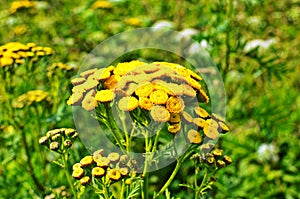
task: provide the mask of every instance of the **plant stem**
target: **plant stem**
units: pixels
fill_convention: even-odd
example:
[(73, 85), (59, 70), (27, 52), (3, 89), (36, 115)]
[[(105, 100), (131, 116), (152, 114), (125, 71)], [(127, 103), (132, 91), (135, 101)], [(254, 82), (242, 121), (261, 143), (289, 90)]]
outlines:
[(68, 171), (68, 152), (66, 152), (62, 154), (63, 166), (67, 180), (69, 185), (71, 189), (75, 199), (77, 199), (77, 195), (75, 190), (71, 179)]
[(171, 175), (165, 184), (160, 190), (154, 197), (155, 198), (156, 198), (166, 190), (173, 180), (178, 172), (182, 164), (194, 151), (194, 147), (192, 146), (193, 147), (189, 147), (189, 148), (185, 153), (185, 154), (180, 157), (177, 161), (176, 165)]

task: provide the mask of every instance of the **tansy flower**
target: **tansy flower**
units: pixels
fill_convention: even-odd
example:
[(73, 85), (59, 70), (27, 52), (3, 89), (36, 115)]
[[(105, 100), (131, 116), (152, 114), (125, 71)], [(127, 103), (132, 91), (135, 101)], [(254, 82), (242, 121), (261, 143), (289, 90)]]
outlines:
[(225, 167), (226, 165), (226, 163), (222, 160), (217, 160), (217, 162), (216, 162), (218, 167), (221, 168)]
[(129, 173), (129, 168), (127, 167), (121, 167), (120, 169), (119, 167), (119, 172), (120, 172), (122, 176), (127, 176)]
[(81, 168), (77, 168), (73, 170), (72, 175), (73, 178), (78, 179), (82, 178), (82, 177), (84, 174), (84, 170)]
[(82, 177), (80, 180), (80, 184), (84, 186), (85, 186), (90, 183), (91, 180), (89, 176), (84, 176), (86, 177)]
[(135, 97), (129, 96), (127, 97), (122, 97), (119, 102), (118, 105), (119, 109), (123, 110), (124, 111), (131, 111), (138, 107), (139, 103), (137, 99)]
[(83, 83), (82, 86), (83, 86), (85, 90), (89, 90), (95, 88), (99, 83), (97, 80), (89, 79)]
[(203, 129), (204, 134), (209, 138), (212, 139), (216, 139), (219, 135), (218, 129), (213, 126), (207, 125), (205, 125)]
[(166, 107), (169, 112), (174, 113), (179, 113), (183, 111), (184, 107), (184, 102), (181, 98), (172, 96), (167, 100), (166, 105)]
[(216, 157), (221, 157), (223, 154), (223, 150), (219, 149), (214, 149), (212, 152), (212, 154)]
[(203, 103), (208, 103), (209, 102), (209, 98), (205, 92), (205, 91), (201, 89), (199, 90), (201, 97), (201, 101), (205, 102)]
[(77, 78), (75, 78), (71, 80), (71, 83), (74, 85), (78, 85), (83, 83), (86, 79), (81, 77)]
[(207, 125), (214, 127), (214, 128), (218, 129), (219, 126), (217, 121), (216, 121), (212, 119), (207, 119), (206, 121)]
[(72, 169), (73, 171), (77, 169), (81, 168), (81, 164), (79, 163), (75, 163), (72, 167)]
[(208, 118), (210, 116), (208, 112), (204, 109), (200, 107), (194, 107), (194, 110), (196, 114), (202, 118)]
[(114, 152), (115, 153), (111, 153), (106, 157), (112, 162), (117, 162), (119, 160), (120, 156), (118, 153)]
[(115, 181), (119, 180), (121, 178), (121, 174), (119, 170), (117, 169), (110, 169), (109, 171), (108, 169), (107, 176), (108, 178)]
[(212, 113), (212, 118), (217, 121), (225, 122), (225, 119), (218, 115), (214, 113)]
[(225, 133), (229, 131), (229, 127), (223, 122), (219, 121), (218, 123), (223, 133)]
[(150, 99), (152, 103), (157, 104), (165, 104), (167, 102), (168, 98), (168, 96), (166, 92), (162, 90), (157, 90), (153, 92), (150, 95)]
[(146, 82), (148, 83), (143, 84), (140, 86), (135, 90), (135, 94), (140, 97), (148, 97), (152, 92), (154, 88), (152, 84), (150, 82)]
[(59, 149), (60, 145), (58, 142), (54, 141), (55, 142), (51, 142), (49, 146), (50, 150), (57, 151)]
[(95, 73), (98, 69), (97, 68), (93, 68), (88, 70), (87, 70), (80, 73), (80, 76), (86, 79), (89, 78), (87, 77)]
[(65, 131), (64, 132), (67, 137), (72, 137), (76, 132), (77, 131), (71, 128), (67, 128), (63, 130)]
[(93, 164), (93, 157), (91, 156), (86, 156), (80, 160), (80, 163), (82, 167), (86, 167), (92, 164)]
[(215, 163), (215, 159), (213, 155), (209, 154), (207, 154), (206, 161), (209, 165), (211, 165)]
[(190, 97), (195, 97), (197, 93), (192, 87), (186, 84), (181, 84), (182, 90), (183, 90), (183, 94)]
[(82, 93), (86, 92), (86, 90), (84, 84), (80, 84), (75, 86), (72, 88), (72, 91), (73, 93), (78, 92), (82, 92)]
[(198, 131), (197, 131), (193, 129), (192, 129), (188, 131), (187, 136), (188, 140), (193, 144), (200, 144), (202, 142), (202, 138)]
[(203, 127), (208, 124), (206, 122), (204, 119), (200, 118), (194, 118), (193, 121), (194, 124), (201, 128), (205, 128)]
[(228, 156), (226, 155), (224, 156), (224, 160), (227, 164), (231, 164), (232, 163), (232, 159)]
[(104, 149), (100, 149), (93, 152), (93, 157), (97, 155), (98, 155), (102, 156), (104, 152)]
[(94, 159), (97, 164), (97, 166), (101, 167), (105, 167), (109, 166), (110, 162), (110, 161), (111, 160), (106, 157), (101, 157), (97, 156), (97, 159), (95, 156)]
[(111, 89), (115, 88), (117, 84), (121, 77), (118, 75), (113, 75), (111, 76), (105, 80), (104, 85), (107, 89)]
[(97, 178), (101, 177), (105, 174), (105, 170), (103, 168), (99, 167), (94, 167), (92, 170), (92, 176), (97, 177)]
[(187, 122), (188, 123), (192, 123), (193, 122), (193, 118), (190, 114), (185, 111), (183, 111), (182, 115), (183, 121)]
[(183, 95), (183, 91), (184, 92), (182, 87), (180, 85), (173, 83), (167, 83), (167, 85), (168, 89), (172, 92), (171, 93), (170, 95), (174, 95), (178, 96)]
[(111, 102), (114, 98), (115, 95), (113, 91), (111, 90), (101, 90), (97, 92), (95, 96), (95, 100), (96, 100), (103, 103), (107, 102)]
[(150, 110), (150, 113), (151, 117), (155, 120), (153, 121), (162, 122), (167, 122), (169, 120), (170, 116), (170, 114), (165, 107), (157, 105), (153, 106)]
[(189, 85), (197, 90), (201, 90), (201, 85), (198, 83), (200, 82), (198, 82), (192, 78), (188, 77), (187, 79), (186, 77), (186, 80)]
[(180, 123), (176, 123), (174, 124), (173, 124), (169, 126), (168, 127), (168, 132), (173, 133), (171, 134), (175, 134), (180, 131), (181, 126)]
[(154, 104), (150, 101), (151, 100), (145, 97), (140, 97), (139, 100), (139, 106), (144, 109), (146, 110), (150, 110), (153, 105)]
[(97, 105), (97, 102), (94, 97), (90, 96), (88, 96), (86, 95), (84, 99), (82, 101), (82, 109), (83, 107), (86, 111), (90, 111), (94, 110)]
[(189, 69), (187, 69), (187, 70), (191, 77), (199, 81), (202, 80), (202, 77), (201, 77), (196, 73), (193, 71)]
[(130, 71), (138, 67), (139, 66), (146, 64), (145, 62), (141, 62), (137, 60), (134, 61), (121, 63), (118, 64), (114, 70), (114, 74), (117, 75), (123, 76), (124, 75)]
[(180, 122), (181, 118), (179, 113), (172, 113), (170, 114), (170, 118), (169, 122), (172, 123), (176, 123)]
[(124, 22), (128, 25), (136, 26), (140, 26), (142, 23), (142, 21), (138, 18), (132, 17), (134, 18), (129, 18), (124, 20)]
[(126, 96), (130, 96), (135, 92), (137, 85), (136, 83), (129, 83), (127, 86), (126, 91), (125, 89), (125, 94)]

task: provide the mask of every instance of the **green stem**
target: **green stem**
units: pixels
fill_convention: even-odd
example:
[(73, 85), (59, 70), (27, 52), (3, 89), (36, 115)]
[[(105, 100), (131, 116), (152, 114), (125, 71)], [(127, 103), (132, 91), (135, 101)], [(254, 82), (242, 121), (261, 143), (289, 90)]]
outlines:
[(156, 198), (166, 190), (169, 186), (177, 174), (183, 162), (189, 157), (190, 157), (191, 154), (194, 153), (194, 148), (193, 146), (191, 147), (186, 151), (184, 155), (183, 155), (178, 159), (175, 167), (171, 175), (165, 184), (160, 190), (154, 197), (155, 198)]
[(75, 199), (77, 199), (78, 198), (75, 190), (71, 179), (68, 171), (68, 152), (67, 152), (63, 154), (62, 153), (63, 166), (67, 180), (72, 192)]

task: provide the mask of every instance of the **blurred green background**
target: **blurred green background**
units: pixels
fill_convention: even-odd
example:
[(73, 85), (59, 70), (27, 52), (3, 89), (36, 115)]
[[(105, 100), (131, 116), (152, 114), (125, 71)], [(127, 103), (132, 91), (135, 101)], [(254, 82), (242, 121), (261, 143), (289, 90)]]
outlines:
[[(88, 1), (74, 0), (25, 1), (0, 1), (0, 45), (14, 41), (24, 43), (32, 42), (53, 48), (55, 53), (47, 62), (65, 62), (75, 67), (74, 72), (64, 76), (65, 80), (69, 81), (70, 76), (75, 75), (80, 64), (88, 53), (101, 42), (117, 33), (141, 27), (166, 27), (179, 31), (184, 35), (190, 36), (208, 51), (219, 70), (225, 85), (227, 100), (227, 122), (232, 130), (220, 140), (219, 145), (233, 158), (233, 164), (220, 171), (213, 190), (209, 192), (209, 198), (300, 198), (300, 152), (299, 147), (300, 141), (300, 69), (299, 65), (300, 37), (300, 0), (276, 0), (215, 0), (207, 1), (201, 0), (179, 1), (134, 0)], [(0, 198), (39, 198), (44, 194), (37, 192), (30, 175), (31, 169), (19, 167), (26, 158), (21, 151), (20, 135), (6, 125), (4, 115), (0, 115)], [(57, 108), (58, 113), (48, 114), (47, 118), (39, 118), (44, 127), (37, 129), (41, 134), (53, 127), (66, 126), (73, 127), (71, 109), (62, 105)], [(51, 166), (47, 163), (46, 171), (50, 173), (45, 184), (49, 188), (65, 184), (65, 180), (57, 167)], [(175, 181), (170, 190), (172, 194), (184, 199), (186, 190), (176, 187), (180, 182)], [(80, 153), (87, 153), (81, 144), (75, 146), (74, 159), (78, 161)], [(66, 85), (59, 103), (64, 104), (70, 89)], [(147, 61), (154, 61), (158, 55), (151, 51), (152, 55), (147, 57)], [(188, 169), (183, 168), (179, 179), (188, 176)], [(140, 53), (123, 59), (140, 58)], [(23, 86), (15, 95), (28, 91)], [(48, 80), (37, 80), (46, 85)], [(38, 173), (36, 178), (46, 180)], [(0, 99), (1, 109), (5, 106)], [(49, 118), (57, 117), (49, 123)], [(39, 67), (48, 64), (44, 61)], [(38, 139), (32, 135), (29, 139)], [(40, 167), (36, 172), (43, 172)], [(57, 181), (53, 180), (57, 174)], [(166, 61), (172, 61), (171, 57)]]

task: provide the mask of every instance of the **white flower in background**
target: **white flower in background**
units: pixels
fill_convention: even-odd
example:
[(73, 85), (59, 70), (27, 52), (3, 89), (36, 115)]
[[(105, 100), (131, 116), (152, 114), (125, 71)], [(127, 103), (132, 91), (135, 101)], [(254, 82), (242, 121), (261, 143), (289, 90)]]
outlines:
[(210, 46), (206, 40), (202, 40), (202, 42), (201, 40), (199, 44), (199, 42), (194, 42), (190, 47), (188, 50), (189, 55), (190, 54), (193, 54), (198, 53), (204, 50), (209, 51), (210, 51), (212, 47)]
[(260, 145), (257, 152), (258, 156), (258, 160), (261, 162), (274, 162), (272, 163), (278, 162), (279, 158), (277, 152), (278, 154), (278, 150), (275, 145), (271, 143), (269, 144), (264, 143)]
[(257, 47), (261, 47), (263, 49), (268, 49), (272, 44), (276, 43), (276, 39), (274, 38), (270, 38), (272, 39), (264, 40), (258, 39), (252, 40), (248, 42), (247, 43), (244, 48), (244, 52), (248, 52), (253, 49)]
[(152, 25), (152, 28), (156, 29), (154, 30), (165, 29), (170, 29), (174, 28), (174, 26), (173, 22), (165, 20), (161, 20), (156, 22)]
[(179, 32), (179, 34), (176, 39), (178, 40), (176, 41), (179, 41), (185, 39), (189, 39), (193, 36), (198, 34), (199, 32), (198, 30), (191, 28), (186, 28)]

